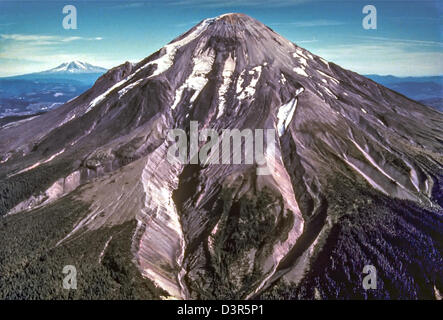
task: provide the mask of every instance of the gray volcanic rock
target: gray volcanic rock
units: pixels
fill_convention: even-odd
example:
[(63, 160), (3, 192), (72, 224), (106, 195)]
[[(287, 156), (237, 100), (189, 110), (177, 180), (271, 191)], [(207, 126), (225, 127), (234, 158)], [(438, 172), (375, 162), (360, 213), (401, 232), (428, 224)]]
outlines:
[[(443, 114), (323, 59), (287, 40), (256, 20), (241, 14), (229, 14), (203, 21), (152, 55), (135, 65), (127, 63), (109, 71), (88, 91), (58, 109), (25, 121), (8, 124), (0, 128), (0, 215), (10, 214), (5, 219), (22, 218), (73, 197), (88, 208), (70, 227), (70, 231), (53, 241), (56, 247), (69, 245), (95, 233), (136, 221), (131, 240), (131, 254), (140, 273), (173, 297), (198, 299), (213, 298), (435, 298), (443, 288), (443, 208)], [(188, 132), (193, 119), (201, 128), (228, 129), (275, 129), (277, 133), (276, 155), (271, 157), (266, 145), (266, 165), (271, 168), (270, 175), (257, 175), (257, 164), (219, 165), (170, 163), (165, 155), (172, 142), (167, 139), (168, 129), (181, 128)], [(378, 272), (378, 290), (366, 291), (362, 286), (364, 265), (374, 265)], [(108, 249), (105, 242), (102, 254)]]

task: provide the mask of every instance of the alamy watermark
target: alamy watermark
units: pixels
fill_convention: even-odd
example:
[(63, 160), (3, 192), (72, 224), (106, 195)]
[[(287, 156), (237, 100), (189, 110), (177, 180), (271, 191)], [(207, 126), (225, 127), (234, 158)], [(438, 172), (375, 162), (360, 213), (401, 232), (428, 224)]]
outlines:
[(63, 288), (69, 290), (73, 290), (77, 289), (77, 270), (75, 266), (69, 265), (65, 265), (62, 271), (64, 275), (65, 273), (66, 275), (63, 280)]
[(365, 265), (363, 269), (363, 273), (368, 275), (366, 275), (363, 279), (363, 283), (362, 284), (364, 289), (366, 290), (373, 289), (373, 290), (377, 289), (377, 273), (376, 268), (372, 265)]
[(362, 25), (365, 30), (376, 29), (377, 29), (377, 10), (375, 6), (373, 5), (367, 5), (363, 7), (362, 12), (362, 13), (367, 15), (362, 19)]
[(178, 162), (183, 165), (190, 164), (213, 165), (244, 164), (248, 165), (257, 164), (257, 175), (271, 175), (273, 161), (267, 161), (267, 159), (273, 159), (275, 155), (276, 132), (275, 129), (244, 129), (240, 131), (239, 129), (223, 129), (220, 136), (215, 129), (205, 128), (200, 131), (199, 130), (197, 121), (190, 121), (189, 140), (185, 130), (179, 129), (173, 129), (168, 132), (168, 140), (174, 143), (168, 148), (167, 158), (170, 163)]
[(67, 30), (72, 29), (77, 29), (77, 10), (75, 6), (73, 5), (66, 5), (65, 7), (64, 5), (62, 12), (67, 15), (65, 16), (64, 17), (62, 23), (63, 28)]

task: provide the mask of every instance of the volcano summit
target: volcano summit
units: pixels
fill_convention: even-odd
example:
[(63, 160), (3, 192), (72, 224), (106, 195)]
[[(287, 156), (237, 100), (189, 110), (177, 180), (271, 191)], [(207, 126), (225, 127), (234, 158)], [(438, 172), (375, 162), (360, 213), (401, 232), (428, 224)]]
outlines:
[[(260, 22), (241, 14), (228, 14), (204, 21), (137, 64), (126, 63), (108, 71), (85, 93), (57, 109), (29, 120), (8, 124), (0, 129), (0, 229), (2, 247), (0, 251), (0, 298), (156, 298), (169, 296), (186, 299), (304, 299), (439, 298), (443, 288), (443, 114), (323, 59), (287, 40)], [(264, 152), (270, 175), (256, 175), (257, 164), (206, 165), (168, 161), (167, 151), (174, 142), (167, 138), (170, 129), (180, 129), (189, 134), (191, 121), (199, 122), (200, 129), (276, 130), (275, 152), (271, 155), (265, 143)], [(61, 284), (63, 265), (74, 265), (78, 271), (78, 289), (74, 292), (63, 291)], [(374, 266), (377, 271), (377, 289), (365, 290), (362, 284), (366, 265)]]

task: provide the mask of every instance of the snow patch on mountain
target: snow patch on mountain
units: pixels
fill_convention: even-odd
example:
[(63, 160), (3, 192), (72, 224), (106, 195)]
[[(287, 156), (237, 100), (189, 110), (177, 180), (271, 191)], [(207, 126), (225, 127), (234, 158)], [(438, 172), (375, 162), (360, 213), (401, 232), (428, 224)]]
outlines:
[(337, 100), (338, 98), (329, 88), (325, 87), (323, 87), (323, 88), (329, 96), (330, 96)]
[(329, 67), (329, 62), (322, 58), (319, 58), (321, 62), (322, 62), (327, 66)]
[(281, 137), (284, 133), (290, 122), (291, 121), (295, 111), (297, 103), (297, 99), (292, 99), (291, 101), (286, 104), (282, 105), (279, 109), (277, 114), (278, 122), (277, 127), (279, 136)]
[(293, 53), (293, 57), (299, 60), (302, 65), (307, 66), (307, 58), (302, 54)]
[(67, 117), (56, 127), (60, 127), (76, 118), (76, 114), (74, 113), (72, 114), (68, 114)]
[(232, 81), (232, 79), (231, 78), (236, 66), (236, 59), (229, 55), (228, 59), (225, 62), (224, 68), (222, 74), (223, 78), (223, 82), (219, 89), (218, 95), (219, 97), (219, 105), (218, 110), (217, 119), (221, 117), (223, 115), (226, 102), (225, 94), (226, 94)]
[(339, 84), (339, 81), (333, 77), (319, 70), (317, 70), (318, 72), (319, 73), (325, 77), (331, 80), (333, 83), (338, 84)]
[(300, 48), (296, 48), (296, 52), (294, 54), (293, 52), (293, 57), (303, 57), (304, 59), (308, 59), (308, 58), (303, 52)]
[[(294, 114), (296, 109), (297, 103), (297, 99), (295, 98), (291, 100), (288, 103), (281, 106), (278, 111), (277, 117), (278, 121), (277, 128), (279, 136), (281, 137), (284, 133), (292, 120)], [(305, 90), (301, 88), (296, 91), (296, 97)]]
[(308, 77), (308, 75), (305, 71), (305, 70), (304, 66), (299, 66), (301, 67), (295, 67), (294, 66), (293, 71), (300, 75), (307, 77)]
[(131, 74), (131, 75), (124, 79), (120, 81), (108, 89), (107, 91), (93, 99), (85, 112), (86, 113), (90, 112), (92, 109), (106, 98), (108, 94), (117, 88), (121, 86), (132, 78), (135, 74)]
[(282, 74), (281, 73), (280, 82), (284, 85), (285, 85), (287, 81), (285, 76)]
[(240, 100), (250, 98), (255, 94), (256, 86), (261, 76), (262, 69), (262, 65), (254, 67), (251, 71), (250, 69), (249, 74), (253, 75), (253, 77), (250, 82), (250, 83), (246, 88), (242, 89), (242, 85), (244, 80), (241, 76), (242, 82), (241, 81), (240, 86), (241, 87), (237, 86), (237, 93), (239, 93), (239, 88), (241, 93), (240, 94), (238, 98)]
[(212, 49), (204, 53), (193, 58), (193, 62), (194, 66), (191, 75), (187, 78), (185, 82), (176, 92), (175, 100), (171, 107), (174, 111), (181, 99), (183, 93), (185, 89), (189, 89), (194, 90), (193, 96), (191, 97), (190, 102), (192, 104), (198, 96), (203, 88), (204, 88), (208, 81), (207, 75), (212, 69), (213, 64), (215, 59), (215, 53)]
[(133, 88), (137, 86), (140, 82), (144, 80), (145, 79), (140, 79), (138, 80), (123, 88), (124, 89), (119, 90), (118, 95), (119, 93), (119, 98), (121, 98), (129, 91)]

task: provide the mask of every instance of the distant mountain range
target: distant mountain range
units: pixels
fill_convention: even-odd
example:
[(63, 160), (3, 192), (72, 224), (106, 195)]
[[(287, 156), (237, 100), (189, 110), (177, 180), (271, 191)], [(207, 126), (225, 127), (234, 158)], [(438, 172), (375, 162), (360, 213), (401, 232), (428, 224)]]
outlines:
[(11, 116), (24, 116), (46, 111), (57, 107), (82, 93), (91, 87), (94, 83), (107, 69), (92, 65), (88, 63), (79, 61), (72, 61), (63, 63), (54, 68), (45, 71), (9, 77), (0, 78), (0, 118)]
[(365, 75), (370, 79), (406, 96), (412, 99), (420, 102), (424, 104), (435, 108), (440, 111), (443, 111), (443, 76), (415, 77), (397, 77), (393, 76)]

